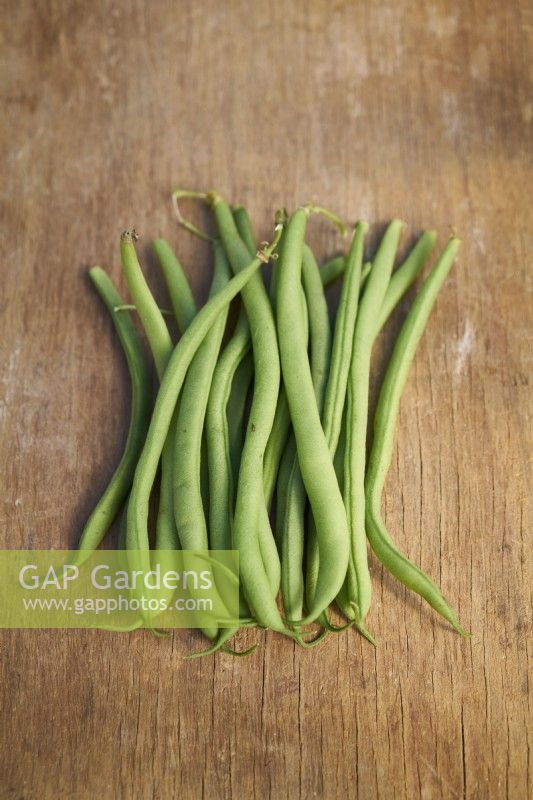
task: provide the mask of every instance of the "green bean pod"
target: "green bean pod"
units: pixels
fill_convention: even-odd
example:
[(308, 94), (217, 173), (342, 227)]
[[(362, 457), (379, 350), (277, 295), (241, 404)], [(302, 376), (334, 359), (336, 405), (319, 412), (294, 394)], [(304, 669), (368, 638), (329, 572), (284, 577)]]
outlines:
[[(137, 239), (135, 231), (126, 231), (122, 234), (120, 246), (122, 264), (124, 276), (144, 329), (153, 355), (158, 377), (161, 380), (173, 350), (173, 344), (164, 318), (151, 292), (141, 269), (133, 242)], [(175, 431), (175, 419), (171, 427), (170, 434), (162, 452), (160, 490), (156, 526), (156, 549), (175, 549), (179, 547), (179, 541), (174, 521), (173, 504), (173, 454)]]
[(347, 444), (344, 467), (344, 499), (350, 527), (350, 566), (355, 576), (354, 585), (351, 589), (349, 597), (354, 606), (357, 626), (362, 627), (370, 606), (371, 588), (366, 541), (364, 507), (365, 499), (364, 486), (370, 362), (372, 347), (376, 334), (376, 321), (388, 286), (403, 224), (400, 220), (394, 220), (387, 227), (373, 262), (359, 306), (356, 320), (350, 368), (348, 377), (346, 427)]
[[(275, 413), (280, 377), (276, 330), (269, 300), (261, 276), (255, 276), (241, 292), (250, 327), (255, 369), (254, 389), (247, 430), (241, 457), (233, 531), (234, 546), (239, 550), (241, 579), (246, 598), (255, 616), (262, 625), (283, 632), (285, 628), (275, 601), (264, 564), (265, 560), (275, 564), (279, 560), (270, 528), (263, 490), (263, 456)], [(238, 274), (249, 259), (248, 249), (240, 237), (229, 207), (218, 195), (212, 194), (210, 200), (221, 239), (234, 273)]]
[[(280, 563), (278, 553), (271, 532), (270, 522), (268, 518), (268, 510), (270, 503), (266, 490), (265, 493), (265, 509), (267, 513), (260, 509), (262, 521), (258, 528), (259, 542), (263, 561), (273, 596), (278, 594), (280, 583)], [(233, 210), (234, 221), (239, 234), (250, 254), (254, 254), (256, 250), (255, 238), (250, 218), (244, 206), (238, 205)], [(228, 421), (231, 430), (238, 426), (238, 418), (229, 416)], [(253, 374), (253, 366), (249, 374), (249, 383), (247, 389), (251, 385)], [(239, 466), (240, 464), (240, 452), (242, 448), (242, 442), (239, 452)], [(233, 386), (236, 391), (238, 386)]]
[[(251, 335), (246, 312), (242, 308), (233, 336), (224, 351), (214, 374), (210, 401), (208, 405), (207, 430), (210, 445), (208, 449), (211, 497), (210, 502), (210, 521), (213, 541), (232, 541), (234, 495), (241, 458), (245, 399), (253, 377), (253, 364), (245, 366), (238, 382), (237, 375), (252, 345)], [(264, 514), (262, 524), (258, 525), (258, 535), (261, 554), (273, 598), (278, 594), (280, 580), (280, 570), (279, 557), (274, 550), (269, 521)], [(251, 256), (256, 252), (251, 222), (246, 211), (241, 205), (232, 211), (236, 227)], [(235, 440), (239, 441), (238, 452), (235, 446)]]
[[(355, 227), (348, 255), (345, 261), (345, 270), (334, 330), (329, 373), (326, 386), (322, 415), (323, 427), (331, 458), (335, 457), (344, 408), (353, 341), (361, 284), (364, 244), (364, 240), (368, 225), (364, 222), (359, 222)], [(308, 607), (312, 607), (319, 571), (319, 551), (314, 520), (310, 519), (307, 549), (306, 580), (306, 598)], [(331, 627), (324, 616), (320, 621), (327, 627)]]
[[(208, 395), (215, 366), (225, 329), (229, 306), (218, 316), (197, 351), (190, 365), (180, 398), (175, 425), (174, 474), (173, 486), (174, 514), (179, 541), (183, 549), (200, 550), (210, 548), (202, 495), (201, 474), (202, 440)], [(214, 242), (214, 273), (209, 297), (215, 296), (229, 281), (231, 272), (222, 247), (218, 242)], [(217, 630), (204, 629), (205, 635), (212, 640), (216, 638)]]
[[(375, 334), (377, 336), (394, 308), (417, 277), (433, 248), (436, 240), (436, 233), (432, 231), (425, 231), (402, 263), (393, 273), (389, 283), (377, 318)], [(357, 594), (357, 580), (352, 562), (350, 562), (345, 585), (337, 598), (337, 603), (346, 617), (357, 622), (357, 609), (354, 609), (353, 599)], [(339, 439), (338, 452), (341, 448), (344, 454), (346, 442), (341, 435)], [(367, 630), (359, 625), (360, 631), (374, 644), (372, 639)], [(344, 419), (344, 438), (346, 431), (346, 423)]]
[[(277, 540), (281, 543), (282, 562), (281, 585), (285, 613), (288, 619), (298, 619), (302, 617), (304, 598), (304, 582), (303, 571), (306, 494), (299, 465), (294, 437), (291, 437), (285, 453), (286, 465), (281, 465), (279, 486), (283, 490), (279, 493), (285, 507), (277, 506), (277, 523), (281, 530)], [(310, 372), (319, 414), (322, 410), (331, 352), (331, 331), (329, 321), (329, 314), (320, 273), (312, 251), (308, 246), (304, 244), (302, 262), (302, 278), (308, 311), (310, 348)]]
[(459, 623), (455, 612), (449, 605), (436, 585), (417, 567), (398, 551), (391, 539), (381, 518), (381, 502), (385, 480), (392, 458), (396, 423), (401, 397), (418, 344), (437, 296), (454, 262), (460, 243), (458, 239), (452, 238), (426, 279), (414, 301), (397, 339), (381, 388), (374, 418), (374, 434), (365, 482), (366, 505), (365, 510), (367, 536), (372, 548), (381, 562), (403, 584), (420, 595), (462, 635), (468, 635)]
[(392, 273), (377, 320), (377, 332), (380, 332), (390, 315), (405, 293), (414, 282), (435, 246), (437, 235), (435, 231), (430, 230), (423, 232), (416, 244), (402, 264)]
[(245, 316), (241, 314), (233, 335), (223, 351), (215, 368), (208, 401), (206, 418), (207, 448), (209, 475), (209, 534), (211, 549), (232, 549), (232, 523), (235, 485), (228, 413), (228, 403), (237, 371), (244, 362), (251, 347), (251, 341), (248, 334), (248, 324)]
[(168, 242), (161, 238), (153, 241), (153, 248), (159, 262), (168, 290), (174, 314), (180, 333), (184, 332), (196, 315), (198, 310), (188, 281), (182, 266)]
[(253, 357), (249, 351), (239, 365), (235, 373), (226, 405), (227, 414), (228, 443), (234, 488), (237, 484), (241, 453), (244, 440), (246, 406), (249, 392), (253, 379)]
[(252, 223), (245, 207), (241, 205), (238, 205), (233, 208), (233, 215), (236, 227), (240, 237), (246, 246), (250, 255), (254, 255), (257, 249), (256, 239), (253, 230)]
[[(282, 384), (280, 391), (271, 433), (266, 447), (264, 459), (264, 488), (267, 507), (270, 507), (282, 456), (286, 445), (290, 427), (290, 414), (285, 390)], [(323, 286), (326, 287), (344, 272), (346, 262), (344, 257), (339, 256), (324, 264), (320, 269), (320, 276)], [(271, 288), (273, 292), (277, 281), (273, 279)], [(274, 266), (273, 278), (276, 274), (277, 262)], [(275, 302), (275, 297), (271, 297), (272, 301)]]
[(131, 417), (125, 447), (119, 463), (103, 494), (91, 514), (84, 527), (78, 546), (80, 550), (95, 550), (100, 544), (126, 498), (130, 488), (136, 464), (143, 445), (148, 425), (151, 405), (151, 378), (149, 368), (140, 339), (131, 316), (128, 312), (116, 311), (117, 306), (123, 305), (123, 301), (111, 280), (100, 267), (94, 266), (89, 273), (91, 280), (110, 315), (126, 358), (131, 382)]
[(322, 427), (309, 364), (305, 338), (299, 319), (302, 259), (305, 233), (309, 209), (300, 208), (291, 216), (285, 232), (280, 261), (276, 306), (282, 370), (297, 447), (300, 468), (316, 525), (320, 556), (319, 572), (313, 602), (301, 624), (306, 624), (315, 620), (337, 594), (343, 582), (349, 558), (349, 533), (345, 511), (328, 446)]
[[(201, 490), (200, 467), (202, 447), (202, 439), (208, 395), (227, 320), (228, 307), (217, 318), (192, 360), (182, 391), (177, 415), (174, 456), (174, 517), (182, 549), (208, 549), (209, 543)], [(221, 245), (214, 242), (215, 262), (213, 280), (209, 297), (214, 296), (229, 282), (231, 272)]]

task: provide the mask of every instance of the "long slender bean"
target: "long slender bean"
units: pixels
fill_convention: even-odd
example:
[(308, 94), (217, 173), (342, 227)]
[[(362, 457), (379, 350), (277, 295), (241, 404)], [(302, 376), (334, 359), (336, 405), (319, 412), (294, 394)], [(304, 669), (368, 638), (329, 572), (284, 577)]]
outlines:
[(125, 447), (119, 463), (107, 487), (91, 514), (84, 527), (78, 546), (80, 550), (94, 550), (99, 546), (116, 516), (130, 489), (137, 460), (143, 445), (148, 425), (151, 403), (150, 380), (150, 372), (141, 341), (130, 314), (126, 312), (116, 312), (115, 308), (123, 304), (122, 299), (109, 277), (100, 267), (94, 266), (89, 273), (92, 282), (109, 312), (126, 358), (131, 382), (131, 417)]
[[(365, 234), (368, 228), (367, 222), (359, 222), (355, 227), (346, 263), (344, 276), (335, 325), (332, 348), (330, 368), (326, 387), (322, 417), (324, 432), (331, 458), (335, 458), (343, 414), (358, 306), (361, 283)], [(319, 550), (314, 520), (311, 518), (309, 527), (306, 568), (306, 598), (308, 607), (312, 607), (319, 571)], [(327, 627), (331, 627), (325, 615), (320, 621)]]
[[(269, 301), (261, 277), (256, 275), (243, 289), (242, 296), (250, 327), (255, 368), (254, 390), (249, 420), (241, 457), (233, 530), (234, 546), (239, 550), (241, 578), (245, 596), (255, 616), (261, 624), (282, 632), (286, 630), (273, 596), (264, 563), (279, 563), (275, 541), (270, 529), (263, 488), (263, 456), (275, 413), (280, 377), (276, 330)], [(239, 273), (249, 259), (248, 249), (239, 235), (230, 209), (220, 196), (213, 193), (209, 198), (221, 239), (234, 273)]]
[[(201, 477), (202, 437), (207, 401), (213, 373), (224, 333), (229, 306), (218, 316), (194, 356), (186, 377), (177, 411), (174, 456), (173, 495), (174, 516), (180, 544), (183, 549), (200, 550), (210, 548), (202, 496)], [(231, 272), (222, 247), (218, 242), (214, 242), (214, 273), (209, 297), (215, 296), (229, 281)], [(204, 629), (205, 635), (212, 640), (216, 637), (217, 629)]]
[(253, 357), (249, 351), (241, 362), (235, 372), (226, 406), (227, 414), (228, 445), (232, 470), (233, 486), (236, 486), (245, 431), (245, 417), (247, 401), (251, 384), (253, 380)]
[(454, 262), (460, 243), (458, 239), (452, 238), (426, 279), (415, 299), (398, 337), (381, 388), (374, 418), (374, 434), (365, 482), (366, 504), (365, 514), (367, 535), (371, 546), (379, 559), (392, 574), (406, 586), (420, 595), (462, 635), (467, 635), (459, 623), (455, 612), (449, 605), (436, 585), (423, 572), (400, 553), (393, 543), (381, 518), (381, 500), (385, 481), (392, 457), (396, 422), (401, 397), (418, 344), (437, 296)]
[(314, 620), (326, 608), (342, 586), (349, 558), (349, 533), (346, 516), (327, 443), (322, 428), (311, 375), (303, 332), (298, 322), (298, 308), (300, 294), (303, 245), (309, 209), (300, 208), (292, 214), (286, 229), (281, 253), (276, 302), (280, 351), (283, 375), (297, 447), (299, 464), (317, 528), (320, 556), (319, 572), (313, 604), (300, 624), (306, 624)]
[(346, 394), (359, 299), (363, 258), (364, 240), (368, 225), (364, 222), (359, 222), (355, 228), (346, 267), (336, 319), (332, 348), (330, 370), (325, 393), (323, 415), (323, 427), (331, 456), (334, 456), (337, 446)]
[(392, 274), (377, 320), (377, 332), (381, 331), (390, 315), (405, 293), (416, 279), (435, 245), (437, 237), (436, 231), (431, 230), (423, 232), (416, 244), (402, 264)]
[[(304, 586), (303, 567), (306, 495), (298, 460), (294, 438), (292, 436), (284, 457), (288, 465), (280, 467), (281, 496), (284, 500), (284, 509), (278, 506), (277, 523), (283, 529), (278, 539), (281, 543), (282, 560), (281, 585), (285, 614), (290, 619), (302, 618), (304, 597)], [(311, 352), (310, 371), (318, 412), (322, 412), (323, 403), (331, 352), (331, 333), (328, 310), (318, 266), (310, 248), (304, 244), (302, 259), (302, 278), (308, 310), (310, 347)]]
[[(123, 271), (131, 295), (146, 333), (149, 345), (152, 352), (159, 380), (161, 381), (172, 353), (173, 345), (166, 323), (143, 275), (133, 243), (136, 238), (135, 231), (127, 231), (122, 234), (120, 247)], [(176, 549), (179, 545), (173, 511), (173, 473), (175, 426), (175, 420), (173, 420), (168, 438), (162, 453), (160, 490), (156, 526), (156, 549)]]
[[(377, 337), (393, 309), (412, 284), (422, 268), (435, 244), (437, 234), (433, 231), (425, 231), (407, 257), (392, 275), (376, 322), (375, 336)], [(337, 599), (337, 603), (345, 615), (357, 622), (357, 609), (354, 609), (353, 599), (357, 592), (357, 578), (354, 571), (354, 565), (350, 561), (345, 584)], [(338, 450), (342, 442), (342, 452), (345, 452), (345, 440), (340, 436)], [(367, 630), (360, 627), (361, 631), (369, 640), (373, 642)], [(344, 418), (344, 436), (346, 432), (346, 422)]]
[(257, 247), (256, 238), (253, 231), (253, 227), (247, 211), (245, 207), (241, 205), (238, 205), (233, 208), (233, 217), (240, 237), (246, 246), (249, 253), (253, 255), (256, 251)]
[(402, 221), (394, 220), (387, 227), (373, 262), (359, 306), (356, 322), (347, 390), (347, 404), (346, 427), (347, 443), (345, 461), (344, 497), (350, 528), (350, 563), (355, 579), (355, 591), (350, 591), (350, 599), (353, 604), (358, 625), (362, 627), (371, 602), (371, 586), (368, 562), (364, 515), (364, 485), (369, 384), (371, 351), (375, 336), (376, 318), (379, 314), (390, 279), (396, 251), (403, 226)]
[(208, 465), (209, 469), (209, 520), (211, 549), (232, 549), (232, 523), (235, 485), (234, 479), (227, 406), (236, 373), (250, 349), (251, 342), (248, 336), (248, 324), (244, 314), (239, 319), (233, 335), (222, 352), (214, 372), (207, 408), (206, 420)]
[[(233, 401), (241, 410), (235, 416), (235, 409), (229, 407), (235, 392), (247, 395), (253, 378), (253, 366), (245, 369), (242, 375), (244, 382), (242, 386), (236, 381), (237, 372), (250, 350), (252, 343), (246, 311), (242, 308), (233, 336), (224, 352), (213, 377), (212, 398), (208, 410), (207, 426), (211, 447), (210, 483), (213, 494), (212, 507), (212, 523), (216, 530), (213, 538), (224, 541), (232, 538), (230, 533), (233, 522), (233, 511), (234, 493), (237, 479), (225, 469), (225, 464), (240, 462), (242, 443), (237, 458), (231, 443), (236, 437), (242, 438), (241, 430), (244, 417), (244, 396)], [(280, 580), (280, 567), (278, 554), (274, 552), (270, 526), (263, 515), (263, 523), (258, 528), (259, 545), (273, 599), (278, 594)], [(251, 256), (257, 251), (251, 222), (245, 208), (239, 205), (233, 211), (235, 225)], [(222, 435), (217, 442), (213, 433), (218, 430)]]
[[(202, 434), (206, 412), (207, 400), (214, 370), (226, 324), (228, 307), (217, 318), (193, 358), (182, 390), (177, 417), (174, 458), (174, 515), (180, 543), (183, 549), (208, 549), (207, 527), (203, 505), (201, 489), (200, 468), (202, 445)], [(215, 296), (230, 280), (230, 269), (221, 245), (215, 241), (214, 246), (215, 260), (213, 280), (209, 297)]]
[[(264, 488), (267, 507), (269, 507), (271, 502), (283, 452), (286, 445), (290, 427), (290, 414), (285, 391), (283, 384), (280, 389), (274, 422), (264, 455)], [(320, 269), (320, 276), (323, 286), (326, 287), (344, 272), (346, 259), (342, 256), (338, 256), (325, 263)], [(273, 278), (271, 286), (271, 301), (275, 302), (274, 294), (276, 282), (276, 264), (274, 264)]]
[(195, 316), (198, 309), (182, 266), (168, 242), (161, 238), (153, 241), (153, 248), (161, 267), (168, 290), (175, 318), (181, 333), (185, 331)]

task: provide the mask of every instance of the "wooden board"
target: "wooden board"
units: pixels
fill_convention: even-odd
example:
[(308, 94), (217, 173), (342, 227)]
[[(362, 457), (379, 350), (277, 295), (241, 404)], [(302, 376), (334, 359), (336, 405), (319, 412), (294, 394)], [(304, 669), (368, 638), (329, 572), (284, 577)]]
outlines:
[[(531, 158), (531, 6), (524, 0), (333, 2), (103, 2), (3, 2), (1, 64), (2, 120), (0, 382), (1, 547), (71, 547), (120, 454), (128, 419), (128, 379), (111, 327), (87, 281), (86, 267), (98, 261), (119, 278), (118, 237), (124, 227), (136, 225), (149, 278), (163, 304), (162, 284), (148, 251), (151, 238), (164, 234), (177, 246), (199, 298), (205, 297), (210, 271), (207, 250), (175, 226), (168, 195), (175, 185), (217, 189), (233, 201), (247, 203), (262, 238), (277, 206), (317, 200), (349, 219), (365, 217), (373, 223), (373, 238), (394, 214), (408, 221), (408, 239), (425, 226), (436, 226), (443, 242), (454, 225), (465, 240), (459, 261), (441, 296), (420, 347), (401, 407), (396, 455), (386, 489), (386, 519), (399, 544), (441, 584), (475, 638), (462, 640), (372, 563), (374, 604), (368, 621), (380, 645), (374, 649), (351, 631), (307, 652), (272, 634), (246, 633), (239, 643), (261, 643), (256, 654), (241, 660), (222, 655), (192, 662), (182, 657), (202, 642), (194, 631), (156, 640), (141, 632), (125, 636), (83, 631), (3, 631), (1, 637), (0, 796), (5, 800), (156, 798), (526, 798), (531, 788), (531, 517), (527, 514), (531, 488)], [(321, 257), (339, 246), (329, 225), (313, 221), (312, 242)], [(386, 354), (402, 310), (382, 342)]]

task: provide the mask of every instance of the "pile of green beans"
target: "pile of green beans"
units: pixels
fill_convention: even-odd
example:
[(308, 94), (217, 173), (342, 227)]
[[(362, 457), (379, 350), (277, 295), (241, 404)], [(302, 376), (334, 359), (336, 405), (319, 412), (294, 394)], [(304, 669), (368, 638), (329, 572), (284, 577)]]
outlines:
[[(394, 544), (381, 515), (382, 496), (392, 455), (400, 400), (417, 347), (438, 294), (454, 262), (460, 242), (452, 235), (428, 272), (407, 312), (402, 303), (399, 329), (382, 379), (373, 420), (369, 417), (373, 351), (377, 337), (426, 264), (436, 244), (436, 232), (424, 231), (403, 261), (395, 267), (404, 223), (396, 219), (388, 224), (373, 254), (366, 254), (368, 223), (361, 221), (354, 225), (346, 252), (318, 265), (307, 234), (311, 217), (319, 214), (335, 224), (344, 238), (348, 228), (332, 213), (311, 205), (276, 212), (269, 243), (258, 243), (245, 207), (232, 207), (218, 194), (177, 190), (171, 197), (180, 226), (211, 243), (214, 267), (208, 302), (199, 309), (179, 260), (167, 240), (155, 239), (153, 249), (168, 290), (171, 312), (163, 311), (154, 298), (138, 258), (135, 230), (123, 232), (120, 243), (122, 270), (132, 303), (126, 305), (108, 275), (98, 266), (90, 269), (90, 278), (110, 314), (128, 365), (132, 391), (130, 427), (120, 463), (86, 524), (79, 543), (80, 561), (99, 546), (120, 515), (118, 548), (139, 551), (145, 568), (150, 569), (149, 509), (156, 501), (154, 549), (238, 550), (240, 574), (240, 617), (228, 628), (202, 629), (210, 645), (190, 658), (219, 650), (238, 656), (253, 650), (233, 651), (227, 642), (244, 626), (271, 629), (307, 648), (352, 626), (371, 642), (372, 564), (378, 562), (400, 582), (419, 595), (459, 633), (468, 636), (437, 585)], [(213, 234), (207, 234), (182, 215), (181, 205), (190, 200), (199, 201), (211, 212)], [(334, 281), (342, 282), (336, 308), (326, 289)], [(152, 367), (136, 323), (140, 323), (151, 353)], [(238, 304), (237, 323), (228, 308), (233, 301)], [(138, 627), (152, 627), (149, 619), (140, 619)]]

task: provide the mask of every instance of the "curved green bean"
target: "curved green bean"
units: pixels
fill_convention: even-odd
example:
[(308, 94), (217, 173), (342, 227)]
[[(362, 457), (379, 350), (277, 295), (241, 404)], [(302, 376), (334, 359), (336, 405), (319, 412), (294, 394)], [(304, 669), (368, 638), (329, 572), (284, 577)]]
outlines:
[[(173, 496), (174, 516), (180, 544), (183, 549), (200, 550), (210, 548), (202, 495), (201, 478), (202, 437), (206, 412), (207, 399), (215, 366), (225, 329), (229, 308), (227, 306), (219, 315), (196, 352), (189, 368), (183, 387), (177, 411), (174, 454)], [(231, 272), (223, 250), (219, 242), (214, 242), (214, 273), (209, 297), (213, 297), (229, 282)], [(205, 635), (212, 640), (217, 636), (217, 629), (204, 629)], [(227, 640), (218, 637), (220, 647)]]
[(298, 309), (300, 301), (301, 274), (304, 239), (309, 209), (300, 208), (292, 214), (285, 232), (279, 268), (276, 303), (281, 364), (303, 481), (308, 495), (317, 528), (320, 557), (319, 571), (313, 604), (300, 624), (306, 624), (316, 619), (338, 593), (345, 577), (349, 555), (349, 531), (345, 512), (332, 461), (322, 427), (314, 390), (303, 331), (298, 322)]
[(355, 228), (349, 253), (347, 259), (346, 267), (336, 319), (332, 346), (330, 370), (325, 392), (323, 415), (323, 426), (330, 453), (333, 459), (338, 442), (347, 387), (359, 298), (363, 259), (364, 239), (369, 225), (365, 222), (358, 222)]
[[(356, 320), (361, 286), (364, 245), (364, 241), (368, 226), (366, 222), (359, 222), (355, 227), (348, 255), (346, 259), (344, 276), (336, 319), (332, 346), (330, 368), (325, 393), (322, 416), (323, 427), (331, 458), (334, 458), (337, 448), (343, 415)], [(306, 598), (308, 607), (312, 607), (319, 571), (319, 550), (314, 522), (311, 518), (309, 527), (306, 572)], [(332, 627), (324, 614), (321, 621), (325, 627)]]
[[(202, 435), (206, 413), (207, 400), (214, 370), (226, 324), (228, 307), (217, 318), (198, 349), (190, 365), (181, 395), (177, 416), (174, 455), (174, 488), (173, 497), (174, 515), (180, 543), (183, 549), (208, 549), (208, 535), (201, 490), (200, 469), (202, 446)], [(230, 280), (230, 269), (221, 245), (215, 241), (214, 246), (215, 260), (213, 280), (209, 297), (215, 296)]]
[[(282, 632), (286, 630), (276, 604), (264, 565), (279, 562), (275, 541), (270, 529), (263, 487), (263, 455), (274, 417), (280, 380), (280, 374), (276, 331), (269, 300), (261, 276), (256, 276), (243, 288), (242, 297), (250, 327), (255, 368), (254, 389), (247, 430), (242, 452), (233, 528), (233, 541), (240, 554), (240, 572), (245, 597), (260, 624)], [(234, 273), (239, 273), (249, 259), (248, 249), (239, 235), (230, 209), (219, 195), (211, 194), (209, 198), (222, 242)]]
[[(282, 489), (280, 496), (284, 501), (284, 508), (277, 506), (277, 521), (283, 530), (280, 536), (282, 558), (281, 583), (283, 601), (286, 616), (290, 619), (300, 619), (303, 613), (304, 591), (303, 567), (306, 495), (298, 460), (294, 438), (292, 436), (283, 459), (288, 463), (280, 465), (280, 485)], [(331, 352), (331, 333), (328, 308), (317, 263), (310, 248), (304, 243), (302, 262), (302, 279), (308, 310), (310, 347), (310, 372), (318, 410), (321, 414)]]
[(257, 249), (256, 238), (254, 234), (252, 224), (246, 208), (241, 205), (233, 206), (233, 217), (240, 237), (246, 246), (250, 254), (254, 255)]
[[(402, 264), (395, 270), (388, 285), (382, 305), (377, 320), (375, 334), (377, 336), (394, 308), (415, 280), (433, 248), (436, 240), (436, 233), (432, 231), (425, 231)], [(346, 582), (337, 599), (337, 603), (345, 615), (350, 619), (357, 621), (357, 613), (354, 609), (353, 599), (356, 594), (357, 580), (352, 562), (350, 562)], [(375, 643), (367, 630), (359, 627), (362, 633), (373, 643)], [(345, 453), (345, 442), (342, 435), (339, 439), (339, 451), (341, 442)], [(344, 419), (344, 435), (346, 431), (346, 424)]]
[[(240, 466), (245, 399), (253, 377), (253, 364), (245, 368), (239, 379), (243, 381), (242, 386), (237, 380), (237, 374), (252, 345), (251, 335), (246, 312), (242, 309), (233, 335), (221, 358), (213, 378), (212, 399), (209, 405), (207, 426), (211, 447), (210, 483), (213, 494), (211, 520), (215, 528), (214, 539), (220, 541), (229, 541), (232, 537), (234, 493), (238, 474), (226, 472), (230, 464)], [(280, 579), (280, 567), (278, 554), (274, 552), (269, 522), (263, 517), (263, 523), (258, 528), (259, 544), (273, 598), (278, 594)], [(236, 227), (248, 249), (250, 258), (256, 251), (252, 226), (248, 214), (241, 205), (232, 211)], [(234, 443), (235, 439), (239, 439), (240, 445), (237, 455)], [(217, 443), (215, 436), (218, 430), (222, 434)], [(235, 392), (242, 394), (236, 397)]]
[(161, 238), (153, 241), (153, 248), (162, 270), (169, 294), (175, 318), (181, 333), (185, 331), (196, 315), (198, 309), (182, 266), (168, 242)]
[(235, 488), (230, 433), (228, 422), (228, 403), (237, 371), (246, 358), (251, 346), (246, 318), (243, 314), (239, 319), (233, 335), (222, 352), (214, 371), (207, 407), (206, 422), (208, 466), (209, 470), (209, 532), (212, 549), (232, 549), (232, 515)]
[(130, 314), (126, 312), (116, 313), (115, 308), (123, 304), (122, 299), (109, 277), (100, 267), (94, 266), (89, 273), (92, 282), (110, 314), (127, 362), (131, 383), (131, 416), (126, 443), (119, 463), (106, 489), (92, 512), (83, 529), (78, 546), (80, 550), (94, 550), (99, 546), (117, 514), (129, 491), (138, 457), (143, 445), (148, 425), (151, 403), (151, 381), (150, 372), (141, 341)]
[(437, 235), (435, 231), (429, 230), (423, 232), (416, 244), (402, 264), (392, 273), (377, 320), (377, 331), (379, 332), (385, 324), (390, 315), (405, 293), (417, 278), (424, 264), (435, 246)]
[(374, 418), (374, 434), (365, 482), (366, 505), (365, 510), (367, 536), (372, 548), (381, 562), (402, 583), (420, 595), (462, 635), (468, 635), (458, 622), (457, 615), (444, 598), (436, 585), (417, 567), (398, 551), (391, 539), (381, 518), (381, 500), (385, 481), (392, 457), (396, 422), (401, 397), (418, 344), (437, 296), (454, 262), (460, 243), (458, 239), (452, 238), (424, 282), (410, 310), (397, 339), (381, 388)]
[(389, 283), (396, 252), (403, 225), (400, 220), (393, 220), (387, 227), (373, 262), (359, 306), (356, 320), (347, 389), (346, 435), (347, 443), (344, 467), (344, 498), (350, 529), (350, 565), (355, 577), (355, 592), (350, 592), (350, 599), (354, 606), (357, 625), (362, 627), (370, 606), (371, 588), (365, 529), (364, 506), (365, 498), (364, 491), (370, 362), (372, 347), (376, 334), (376, 321)]
[[(137, 237), (135, 231), (126, 231), (122, 234), (120, 247), (123, 271), (129, 290), (146, 333), (149, 345), (153, 355), (158, 377), (160, 382), (165, 371), (173, 349), (172, 341), (164, 318), (152, 294), (141, 269), (133, 243)], [(156, 526), (156, 549), (176, 549), (179, 545), (173, 511), (173, 454), (175, 430), (175, 419), (171, 427), (169, 436), (162, 453), (160, 490)]]
[[(290, 414), (284, 387), (281, 385), (274, 421), (264, 457), (264, 488), (267, 507), (270, 506), (281, 460), (287, 441), (290, 428)], [(323, 265), (320, 269), (320, 276), (323, 286), (326, 287), (344, 272), (346, 262), (345, 258), (339, 256)], [(368, 262), (363, 268), (361, 279), (361, 286), (368, 275), (371, 266)]]
[(236, 369), (226, 405), (227, 415), (228, 443), (233, 480), (234, 487), (238, 479), (241, 452), (244, 440), (246, 407), (249, 392), (253, 379), (253, 358), (249, 351)]

